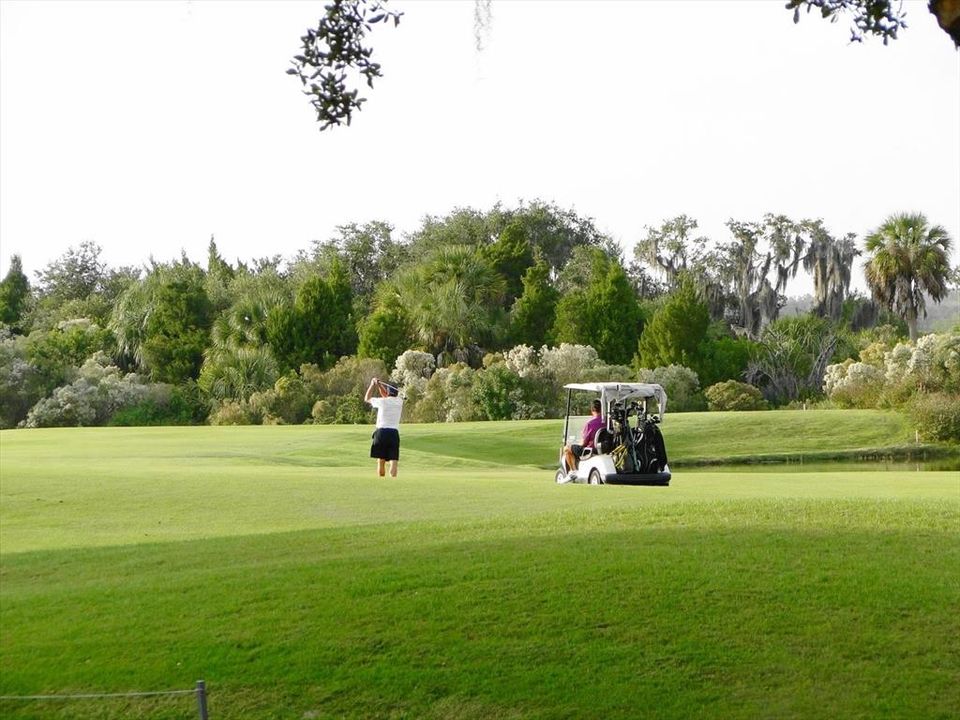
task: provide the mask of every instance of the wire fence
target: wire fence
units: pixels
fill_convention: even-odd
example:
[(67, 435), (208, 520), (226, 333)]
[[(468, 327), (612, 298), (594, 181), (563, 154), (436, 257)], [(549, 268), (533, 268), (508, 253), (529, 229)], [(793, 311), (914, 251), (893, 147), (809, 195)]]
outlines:
[(14, 696), (0, 695), (0, 701), (40, 701), (127, 698), (135, 698), (157, 696), (176, 696), (195, 695), (200, 720), (208, 720), (206, 684), (204, 680), (198, 680), (194, 689), (181, 690), (109, 693), (56, 694), (42, 695)]

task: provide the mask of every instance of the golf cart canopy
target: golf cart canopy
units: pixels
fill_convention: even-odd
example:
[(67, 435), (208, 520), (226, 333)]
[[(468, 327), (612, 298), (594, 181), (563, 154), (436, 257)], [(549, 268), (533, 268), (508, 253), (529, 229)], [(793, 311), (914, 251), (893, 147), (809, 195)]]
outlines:
[(592, 383), (573, 383), (565, 385), (564, 389), (587, 391), (599, 394), (605, 406), (608, 402), (638, 399), (656, 398), (661, 415), (665, 414), (667, 402), (667, 396), (662, 386), (658, 384), (640, 383), (594, 382)]

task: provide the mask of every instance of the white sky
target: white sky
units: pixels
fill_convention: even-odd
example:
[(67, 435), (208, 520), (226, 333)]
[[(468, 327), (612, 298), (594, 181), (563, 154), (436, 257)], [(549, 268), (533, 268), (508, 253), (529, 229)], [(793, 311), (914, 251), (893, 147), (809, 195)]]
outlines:
[[(295, 252), (332, 235), (337, 224), (385, 219), (402, 233), (416, 229), (424, 215), (542, 198), (591, 218), (631, 253), (645, 226), (685, 212), (715, 241), (727, 241), (726, 219), (757, 220), (768, 210), (796, 218), (821, 217), (837, 236), (852, 231), (861, 237), (894, 211), (921, 211), (952, 234), (956, 264), (960, 239), (960, 55), (926, 9), (926, 0), (907, 0), (909, 30), (885, 48), (877, 39), (850, 45), (848, 18), (831, 25), (811, 13), (795, 26), (783, 0), (709, 0), (596, 2), (493, 0), (486, 49), (475, 51), (472, 1), (391, 2), (405, 14), (399, 27), (376, 27), (371, 39), (384, 72), (352, 126), (320, 132), (297, 80), (285, 74), (303, 33), (322, 13), (323, 0), (295, 2), (29, 2), (0, 1), (0, 273), (6, 272), (11, 254), (21, 254), (28, 276), (83, 240), (95, 240), (112, 266), (187, 256), (203, 263), (211, 233), (228, 261)], [(810, 291), (800, 278), (787, 294)]]

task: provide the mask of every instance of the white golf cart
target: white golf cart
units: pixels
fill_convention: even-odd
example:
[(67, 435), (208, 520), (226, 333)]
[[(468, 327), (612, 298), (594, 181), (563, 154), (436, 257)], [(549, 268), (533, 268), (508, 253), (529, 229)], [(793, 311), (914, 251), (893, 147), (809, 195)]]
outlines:
[[(671, 478), (666, 452), (659, 426), (666, 409), (667, 395), (659, 384), (598, 382), (569, 384), (564, 386), (567, 391), (567, 405), (564, 424), (564, 445), (580, 443), (582, 429), (588, 419), (585, 415), (571, 414), (586, 407), (593, 398), (599, 397), (605, 425), (595, 433), (593, 448), (585, 448), (576, 467), (568, 467), (567, 455), (561, 447), (556, 483), (618, 484), (658, 486), (668, 486)], [(652, 412), (650, 400), (655, 400), (657, 413)]]

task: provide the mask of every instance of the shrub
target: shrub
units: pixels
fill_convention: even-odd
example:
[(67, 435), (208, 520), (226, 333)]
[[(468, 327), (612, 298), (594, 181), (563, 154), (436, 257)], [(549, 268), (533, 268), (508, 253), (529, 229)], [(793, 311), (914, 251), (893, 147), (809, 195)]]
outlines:
[(473, 389), (479, 373), (463, 363), (456, 363), (436, 371), (420, 389), (407, 387), (407, 401), (410, 411), (410, 419), (417, 422), (456, 422), (482, 419), (483, 416), (475, 403)]
[(885, 354), (884, 359), (886, 381), (892, 385), (897, 385), (905, 381), (909, 374), (909, 368), (913, 355), (913, 350), (909, 342), (902, 342), (897, 344), (894, 348)]
[(491, 420), (520, 419), (536, 419), (546, 417), (548, 410), (536, 393), (533, 383), (527, 381), (509, 369), (505, 363), (498, 363), (477, 374), (473, 392), (473, 399), (483, 418)]
[(133, 426), (152, 426), (186, 424), (173, 421), (168, 417), (165, 405), (159, 402), (149, 400), (130, 407), (122, 408), (113, 414), (108, 421), (107, 425), (128, 427)]
[(378, 359), (349, 356), (341, 358), (330, 370), (324, 371), (315, 365), (307, 364), (300, 367), (300, 374), (308, 391), (316, 397), (358, 395), (362, 398), (372, 377), (384, 378), (388, 375), (384, 364)]
[(918, 339), (908, 366), (909, 373), (916, 377), (918, 385), (923, 389), (929, 391), (960, 392), (960, 334), (952, 333), (927, 334)]
[(375, 421), (375, 412), (369, 404), (365, 403), (360, 395), (351, 394), (339, 396), (328, 396), (314, 403), (311, 413), (314, 422), (318, 424), (368, 424)]
[(667, 408), (675, 412), (706, 410), (706, 400), (699, 391), (699, 381), (696, 373), (689, 368), (676, 364), (663, 367), (658, 367), (652, 370), (643, 367), (638, 371), (637, 378), (639, 382), (660, 384), (666, 392), (668, 401)]
[(748, 411), (769, 409), (769, 405), (758, 388), (748, 384), (733, 380), (729, 380), (709, 386), (704, 392), (708, 405), (708, 409), (712, 411)]
[(859, 334), (860, 342), (864, 345), (879, 343), (889, 348), (895, 345), (904, 338), (906, 331), (905, 327), (902, 329), (890, 324), (884, 324), (863, 330)]
[(863, 362), (855, 362), (851, 358), (841, 363), (827, 366), (824, 377), (824, 392), (831, 402), (839, 408), (868, 408), (875, 407), (884, 389), (885, 377), (883, 369), (875, 365)]
[(405, 387), (415, 386), (422, 389), (426, 380), (430, 378), (437, 367), (434, 358), (430, 353), (413, 350), (407, 350), (398, 357), (394, 367), (393, 378), (400, 386)]
[(36, 330), (27, 337), (25, 344), (26, 358), (35, 369), (35, 375), (41, 387), (41, 395), (47, 395), (56, 388), (73, 381), (77, 374), (77, 368), (96, 352), (105, 350), (109, 343), (109, 333), (90, 321), (83, 318), (60, 322), (55, 328), (48, 330)]
[(558, 347), (550, 348), (545, 346), (540, 349), (540, 365), (543, 370), (551, 375), (559, 386), (573, 382), (578, 382), (583, 378), (584, 372), (601, 364), (597, 351), (589, 345), (582, 345), (563, 343)]
[(581, 382), (604, 382), (629, 381), (633, 374), (633, 370), (629, 367), (624, 365), (614, 365), (600, 364), (592, 368), (585, 369), (581, 378)]
[(246, 401), (227, 401), (218, 406), (209, 416), (209, 423), (212, 425), (231, 426), (240, 425), (250, 425), (261, 424), (262, 418)]
[(941, 333), (922, 336), (916, 343), (901, 342), (884, 354), (884, 373), (886, 385), (879, 404), (895, 407), (902, 405), (918, 392), (942, 392), (953, 394), (960, 392), (960, 333)]
[(71, 383), (56, 389), (52, 395), (36, 403), (21, 424), (25, 427), (57, 427), (103, 425), (121, 408), (132, 407), (147, 401), (162, 402), (162, 395), (168, 391), (168, 386), (144, 384), (141, 378), (135, 374), (122, 375), (120, 369), (110, 364), (104, 353), (98, 353), (80, 367), (78, 377)]
[(884, 359), (885, 353), (889, 351), (892, 346), (884, 342), (878, 341), (867, 344), (860, 352), (860, 361), (877, 367), (883, 370), (884, 366)]
[(920, 438), (925, 441), (960, 441), (960, 396), (943, 393), (934, 393), (916, 396), (910, 407), (911, 416)]
[(752, 353), (756, 353), (756, 344), (748, 339), (725, 336), (713, 338), (709, 334), (697, 350), (700, 357), (698, 374), (705, 383), (715, 384), (726, 380), (742, 378), (747, 367)]
[[(301, 366), (300, 371), (303, 382), (303, 399), (307, 404), (303, 409), (317, 424), (361, 424), (371, 422), (375, 411), (362, 399), (372, 377), (384, 378), (388, 373), (381, 359), (349, 356), (342, 358), (330, 369), (325, 372), (315, 365), (307, 364)], [(286, 419), (288, 423), (294, 420)]]
[(541, 369), (539, 361), (539, 356), (535, 348), (525, 344), (521, 344), (514, 347), (504, 353), (504, 361), (509, 369), (522, 378), (541, 375)]
[(4, 328), (0, 330), (0, 428), (9, 428), (14, 427), (25, 418), (31, 407), (43, 397), (43, 392), (36, 368), (26, 359), (25, 338), (13, 336), (8, 329)]
[(272, 389), (254, 393), (250, 396), (249, 403), (252, 408), (266, 419), (270, 418), (270, 424), (300, 424), (310, 415), (313, 399), (302, 379), (291, 371), (277, 379)]
[(208, 416), (209, 408), (203, 400), (195, 383), (191, 382), (186, 384), (174, 386), (165, 386), (155, 385), (154, 388), (166, 388), (167, 392), (160, 392), (157, 397), (146, 400), (136, 405), (120, 408), (110, 418), (107, 424), (113, 426), (148, 426), (171, 425), (191, 425), (203, 423)]

